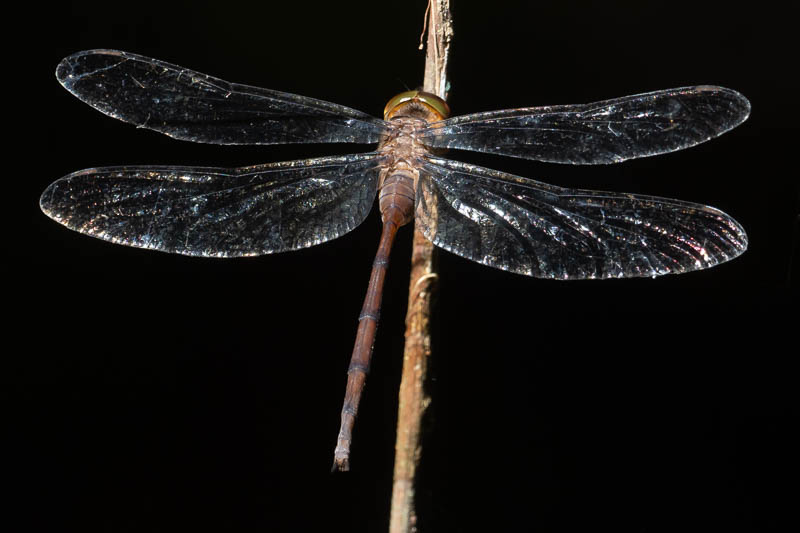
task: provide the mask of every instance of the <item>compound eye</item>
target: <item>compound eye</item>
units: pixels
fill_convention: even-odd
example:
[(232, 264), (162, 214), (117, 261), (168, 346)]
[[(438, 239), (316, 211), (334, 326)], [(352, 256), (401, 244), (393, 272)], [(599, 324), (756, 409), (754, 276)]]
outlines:
[(392, 98), (387, 104), (384, 110), (384, 120), (390, 120), (403, 104), (411, 103), (415, 103), (419, 106), (425, 106), (433, 116), (429, 117), (428, 120), (442, 120), (448, 117), (450, 113), (449, 107), (444, 100), (433, 94), (415, 90), (401, 93)]
[(450, 115), (450, 111), (449, 107), (445, 101), (434, 94), (423, 92), (418, 92), (416, 99), (431, 108), (442, 118), (439, 119), (446, 119)]
[(384, 111), (384, 119), (388, 120), (395, 108), (401, 104), (408, 101), (412, 100), (418, 96), (419, 92), (415, 90), (413, 91), (407, 91), (399, 94), (393, 97), (386, 105)]

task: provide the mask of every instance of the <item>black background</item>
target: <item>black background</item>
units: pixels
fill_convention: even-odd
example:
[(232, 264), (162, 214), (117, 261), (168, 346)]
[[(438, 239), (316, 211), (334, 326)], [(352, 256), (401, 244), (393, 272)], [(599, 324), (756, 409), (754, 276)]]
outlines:
[[(190, 164), (228, 167), (362, 150), (367, 146), (233, 147), (193, 145), (114, 121), (82, 104), (59, 85), (52, 74), (60, 58), (84, 48), (114, 48), (147, 55), (232, 81), (316, 97), (379, 115), (390, 96), (421, 84), (424, 55), (417, 50), (425, 1), (395, 2), (162, 2), (57, 4), (27, 19), (17, 55), (28, 67), (27, 82), (10, 105), (25, 113), (25, 137), (16, 141), (35, 155), (9, 154), (24, 170), (6, 179), (23, 187), (13, 194), (14, 222), (6, 225), (15, 273), (8, 277), (11, 334), (24, 342), (9, 357), (13, 442), (21, 446), (10, 457), (24, 475), (14, 484), (31, 530), (48, 523), (53, 531), (386, 531), (388, 525), (397, 391), (401, 369), (411, 230), (403, 230), (394, 249), (373, 363), (355, 432), (351, 473), (329, 473), (356, 323), (380, 229), (377, 213), (347, 236), (305, 251), (239, 260), (196, 259), (125, 248), (69, 232), (40, 214), (37, 197), (51, 181), (83, 167), (126, 164)], [(653, 279), (571, 282), (538, 280), (496, 271), (443, 252), (439, 256), (440, 283), (436, 313), (433, 428), (426, 441), (420, 496), (423, 531), (572, 531), (613, 528), (617, 531), (786, 531), (797, 477), (796, 401), (796, 282), (790, 263), (797, 246), (798, 187), (795, 160), (797, 95), (795, 43), (788, 13), (731, 2), (455, 2), (450, 104), (455, 114), (524, 106), (585, 102), (665, 88), (704, 83), (732, 87), (751, 99), (753, 113), (743, 127), (692, 150), (605, 167), (570, 167), (457, 153), (460, 159), (562, 185), (653, 194), (714, 205), (735, 217), (747, 230), (751, 247), (741, 258), (707, 271)]]

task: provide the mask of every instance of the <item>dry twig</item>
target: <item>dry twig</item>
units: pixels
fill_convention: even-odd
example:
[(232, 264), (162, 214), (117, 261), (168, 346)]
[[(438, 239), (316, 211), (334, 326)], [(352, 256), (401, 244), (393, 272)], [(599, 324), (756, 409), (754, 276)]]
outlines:
[[(403, 372), (400, 386), (397, 434), (391, 513), (390, 533), (409, 533), (416, 530), (415, 493), (414, 481), (421, 453), (421, 425), (423, 414), (431, 401), (424, 391), (428, 360), (431, 354), (430, 341), (430, 325), (432, 292), (438, 277), (434, 270), (434, 247), (415, 227), (406, 326)], [(449, 0), (431, 0), (425, 15), (429, 14), (427, 48), (424, 83), (424, 90), (446, 99), (446, 70), (452, 31)]]

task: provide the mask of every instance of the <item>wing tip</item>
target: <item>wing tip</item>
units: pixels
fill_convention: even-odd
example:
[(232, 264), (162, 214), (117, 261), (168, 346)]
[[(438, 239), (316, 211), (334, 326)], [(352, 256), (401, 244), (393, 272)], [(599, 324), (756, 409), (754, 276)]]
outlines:
[(704, 93), (713, 93), (717, 95), (724, 95), (730, 103), (731, 107), (735, 112), (736, 119), (729, 129), (732, 129), (747, 120), (751, 112), (751, 103), (743, 94), (736, 90), (721, 86), (713, 85), (698, 85), (690, 88), (695, 92)]
[(60, 223), (59, 218), (54, 208), (53, 198), (55, 194), (58, 185), (61, 180), (57, 180), (49, 185), (41, 194), (39, 200), (39, 207), (42, 212), (51, 219)]
[(88, 56), (96, 57), (105, 56), (126, 59), (134, 56), (127, 52), (111, 49), (90, 49), (76, 52), (65, 57), (57, 64), (55, 71), (55, 75), (60, 84), (72, 92), (70, 86), (72, 80), (82, 77), (85, 73), (77, 73), (77, 62)]

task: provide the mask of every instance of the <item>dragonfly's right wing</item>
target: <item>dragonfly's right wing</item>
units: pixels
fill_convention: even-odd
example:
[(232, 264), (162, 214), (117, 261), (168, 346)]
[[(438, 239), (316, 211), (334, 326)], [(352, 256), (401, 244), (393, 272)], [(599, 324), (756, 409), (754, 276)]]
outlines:
[(57, 67), (56, 76), (65, 88), (87, 104), (112, 117), (183, 140), (217, 144), (268, 144), (344, 142), (370, 144), (379, 142), (389, 126), (385, 121), (343, 106), (302, 96), (228, 82), (161, 61), (125, 52), (110, 50), (88, 50), (64, 58)]
[(366, 218), (374, 202), (382, 156), (375, 152), (277, 163), (234, 169), (165, 166), (110, 167), (81, 170), (56, 181), (45, 190), (40, 201), (41, 208), (51, 218), (73, 230), (119, 244), (187, 255), (222, 257), (249, 256), (300, 249), (331, 240), (352, 230)]
[(749, 116), (750, 104), (744, 96), (730, 89), (712, 86), (693, 86), (659, 91), (586, 104), (513, 109), (458, 116), (431, 124), (418, 135), (422, 142), (430, 147), (468, 150), (556, 163), (581, 164), (602, 164), (619, 162), (633, 158), (652, 156), (691, 147), (720, 135), (742, 123)]
[(576, 279), (654, 276), (704, 269), (734, 258), (747, 248), (747, 237), (742, 227), (728, 215), (714, 208), (683, 201), (635, 194), (568, 189), (461, 162), (432, 157), (422, 160), (416, 200), (416, 221), (424, 235), (436, 245), (463, 257), (493, 267), (539, 278)]

